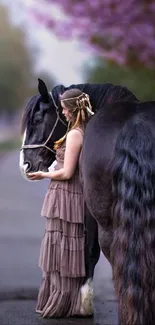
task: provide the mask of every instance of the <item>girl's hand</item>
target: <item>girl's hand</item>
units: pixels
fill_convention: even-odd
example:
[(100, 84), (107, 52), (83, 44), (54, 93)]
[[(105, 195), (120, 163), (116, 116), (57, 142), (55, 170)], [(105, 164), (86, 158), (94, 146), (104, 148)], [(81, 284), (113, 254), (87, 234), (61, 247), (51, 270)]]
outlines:
[(45, 178), (45, 172), (39, 171), (37, 172), (27, 173), (28, 178), (31, 180), (41, 180)]

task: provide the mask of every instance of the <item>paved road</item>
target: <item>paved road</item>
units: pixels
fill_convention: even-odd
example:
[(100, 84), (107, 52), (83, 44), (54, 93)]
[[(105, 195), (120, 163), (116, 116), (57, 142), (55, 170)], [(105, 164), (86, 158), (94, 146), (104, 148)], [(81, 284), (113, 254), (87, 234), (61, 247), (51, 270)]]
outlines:
[[(40, 284), (41, 277), (41, 273), (38, 267), (38, 258), (41, 239), (44, 232), (44, 220), (39, 216), (44, 195), (48, 185), (48, 181), (33, 182), (27, 182), (21, 177), (18, 166), (18, 152), (12, 152), (0, 161), (0, 254), (1, 259), (0, 268), (0, 325), (7, 325), (12, 324), (19, 325), (36, 325), (49, 324), (53, 325), (60, 324), (93, 325), (93, 319), (42, 320), (34, 312), (35, 300), (23, 301), (20, 300), (21, 296), (28, 298), (35, 299), (38, 288)], [(94, 280), (95, 296), (94, 300), (96, 316), (94, 323), (97, 325), (117, 325), (116, 308), (116, 303), (114, 295), (113, 288), (111, 281), (111, 269), (109, 264), (102, 254), (100, 260), (96, 267)]]

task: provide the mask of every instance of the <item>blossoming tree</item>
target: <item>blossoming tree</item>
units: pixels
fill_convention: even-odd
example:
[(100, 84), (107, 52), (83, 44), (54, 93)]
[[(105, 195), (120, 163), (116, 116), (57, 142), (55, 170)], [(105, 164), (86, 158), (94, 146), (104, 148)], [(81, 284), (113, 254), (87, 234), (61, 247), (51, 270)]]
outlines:
[[(37, 5), (35, 8), (35, 14), (38, 20), (54, 31), (60, 36), (66, 38), (73, 37), (77, 37), (85, 43), (89, 45), (100, 55), (121, 65), (140, 66), (140, 65), (151, 68), (155, 67), (155, 4), (154, 0), (130, 0), (126, 1), (120, 0), (40, 0), (39, 2), (42, 6)], [(60, 8), (61, 12), (61, 16), (53, 10), (53, 4)]]

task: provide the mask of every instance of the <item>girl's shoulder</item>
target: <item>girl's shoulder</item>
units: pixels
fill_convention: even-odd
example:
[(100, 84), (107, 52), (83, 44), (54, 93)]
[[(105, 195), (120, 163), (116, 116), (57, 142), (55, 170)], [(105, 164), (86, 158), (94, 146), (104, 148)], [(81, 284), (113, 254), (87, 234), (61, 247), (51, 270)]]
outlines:
[(83, 136), (84, 134), (84, 130), (82, 129), (83, 128), (77, 127), (72, 129), (67, 133), (71, 135), (71, 134), (78, 135), (79, 133)]
[(75, 147), (76, 145), (79, 146), (79, 145), (82, 146), (83, 142), (83, 133), (81, 129), (79, 128), (75, 128), (73, 129), (72, 129), (68, 132), (66, 140), (66, 145), (72, 145), (74, 142)]

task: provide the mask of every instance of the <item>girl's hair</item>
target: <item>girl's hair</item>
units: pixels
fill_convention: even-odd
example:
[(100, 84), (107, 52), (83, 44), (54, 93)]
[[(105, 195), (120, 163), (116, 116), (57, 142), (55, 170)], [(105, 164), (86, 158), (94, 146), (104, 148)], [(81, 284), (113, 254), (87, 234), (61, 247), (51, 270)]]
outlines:
[(82, 92), (81, 90), (74, 88), (75, 89), (70, 89), (64, 92), (63, 94), (59, 96), (60, 102), (64, 102), (65, 106), (69, 111), (72, 115), (72, 120), (69, 122), (67, 131), (65, 135), (62, 138), (55, 142), (54, 149), (56, 150), (63, 142), (66, 138), (67, 134), (70, 130), (80, 126), (80, 127), (85, 128), (85, 126), (93, 114), (92, 109), (90, 102), (89, 97), (87, 94)]

